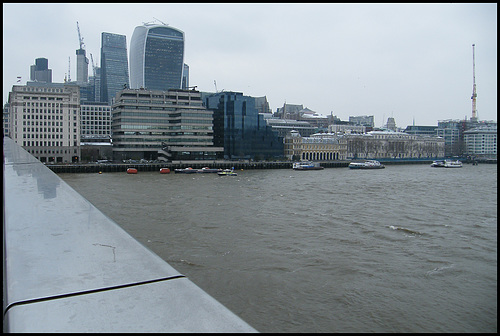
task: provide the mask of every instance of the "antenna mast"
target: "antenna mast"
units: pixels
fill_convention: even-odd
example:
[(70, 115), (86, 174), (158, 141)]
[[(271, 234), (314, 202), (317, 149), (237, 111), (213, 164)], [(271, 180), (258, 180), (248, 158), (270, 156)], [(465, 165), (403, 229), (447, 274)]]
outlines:
[(473, 91), (471, 99), (472, 99), (472, 120), (475, 121), (477, 120), (476, 113), (476, 99), (477, 95), (476, 91), (475, 74), (475, 44), (472, 44), (473, 50)]

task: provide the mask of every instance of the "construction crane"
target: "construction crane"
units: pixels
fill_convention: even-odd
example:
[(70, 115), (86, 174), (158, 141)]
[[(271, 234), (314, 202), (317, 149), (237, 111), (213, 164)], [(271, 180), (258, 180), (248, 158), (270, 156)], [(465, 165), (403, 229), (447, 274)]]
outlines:
[(472, 99), (472, 119), (475, 120), (476, 120), (476, 99), (477, 95), (476, 91), (475, 74), (475, 44), (472, 44), (473, 52), (473, 91), (471, 99)]
[(96, 75), (96, 71), (93, 59), (92, 53), (90, 53), (91, 62), (93, 71), (94, 78)]
[(83, 37), (81, 37), (79, 25), (77, 20), (77, 28), (79, 40), (80, 49), (84, 49), (84, 46)]
[(70, 58), (72, 57), (68, 57), (68, 82), (71, 82), (70, 73), (70, 67), (71, 69), (70, 64)]
[(217, 89), (216, 80), (214, 80), (215, 90), (216, 94), (218, 92)]

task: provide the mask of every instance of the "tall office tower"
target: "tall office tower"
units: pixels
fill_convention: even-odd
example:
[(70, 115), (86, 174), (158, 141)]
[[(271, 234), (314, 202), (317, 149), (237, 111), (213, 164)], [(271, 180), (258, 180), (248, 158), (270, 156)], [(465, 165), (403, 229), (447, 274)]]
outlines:
[(182, 89), (187, 90), (189, 87), (189, 66), (186, 64), (184, 64), (183, 72), (182, 83)]
[(129, 87), (129, 77), (127, 53), (126, 36), (117, 34), (103, 32), (101, 38), (101, 68), (100, 73), (101, 91), (100, 89), (101, 102), (106, 102), (111, 103), (117, 92)]
[(81, 48), (76, 50), (77, 60), (77, 82), (78, 84), (83, 83), (88, 83), (88, 68), (89, 60), (86, 56), (86, 52), (85, 49)]
[(30, 80), (33, 81), (51, 83), (52, 81), (52, 70), (48, 68), (48, 59), (44, 58), (37, 58), (35, 61), (35, 65), (31, 65), (30, 70)]
[(177, 29), (166, 25), (154, 24), (143, 24), (145, 25), (136, 27), (132, 36), (130, 48), (130, 80), (131, 88), (137, 89), (142, 88), (150, 90), (157, 90), (182, 89), (184, 62), (184, 33)]

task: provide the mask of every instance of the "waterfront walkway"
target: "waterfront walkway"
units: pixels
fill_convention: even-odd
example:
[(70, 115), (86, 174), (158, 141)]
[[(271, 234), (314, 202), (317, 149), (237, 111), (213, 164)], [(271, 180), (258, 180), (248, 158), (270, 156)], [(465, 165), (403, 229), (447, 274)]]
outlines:
[[(292, 162), (288, 161), (266, 162), (230, 161), (223, 160), (215, 161), (177, 161), (165, 163), (111, 163), (99, 164), (95, 163), (81, 164), (47, 164), (47, 167), (56, 173), (87, 173), (110, 172), (126, 172), (128, 168), (135, 168), (139, 171), (158, 171), (162, 168), (168, 168), (172, 171), (178, 168), (185, 168), (190, 167), (196, 169), (200, 169), (204, 167), (214, 168), (229, 169), (233, 168), (237, 170), (260, 169), (292, 169)], [(395, 159), (393, 160), (379, 160), (385, 164), (431, 164), (433, 159), (419, 160)], [(348, 167), (350, 160), (342, 161), (330, 161), (320, 162), (321, 166), (327, 168), (337, 168)]]

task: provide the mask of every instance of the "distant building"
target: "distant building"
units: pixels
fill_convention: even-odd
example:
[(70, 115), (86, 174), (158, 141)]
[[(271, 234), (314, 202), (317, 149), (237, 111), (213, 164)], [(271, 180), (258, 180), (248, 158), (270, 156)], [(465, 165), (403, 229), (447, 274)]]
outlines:
[(39, 82), (52, 83), (52, 69), (48, 69), (48, 59), (44, 58), (37, 58), (35, 61), (35, 65), (31, 65), (30, 70), (30, 80)]
[(389, 129), (387, 130), (397, 131), (395, 119), (393, 117), (389, 117), (387, 120), (386, 128)]
[(366, 126), (359, 125), (343, 124), (333, 124), (328, 126), (328, 131), (329, 133), (340, 134), (362, 134), (366, 132)]
[(205, 96), (205, 106), (214, 112), (214, 142), (216, 146), (224, 148), (224, 159), (247, 159), (262, 160), (283, 157), (283, 138), (280, 138), (266, 122), (263, 114), (259, 114), (256, 106), (254, 97), (244, 96), (243, 93), (224, 91)]
[(10, 137), (17, 143), (42, 162), (55, 163), (78, 162), (80, 158), (80, 90), (78, 86), (73, 84), (28, 82), (26, 86), (14, 85), (9, 95), (10, 131)]
[(374, 126), (374, 116), (349, 116), (349, 123), (353, 124), (354, 125), (367, 126), (365, 127), (373, 128)]
[(185, 90), (188, 90), (189, 88), (189, 66), (186, 64), (184, 64), (183, 69), (182, 86), (181, 88)]
[(494, 125), (480, 126), (476, 128), (471, 129), (464, 132), (465, 151), (465, 155), (480, 159), (497, 159), (497, 143), (498, 145), (497, 129), (496, 122)]
[[(181, 89), (183, 84), (184, 56), (184, 33), (180, 30), (167, 25), (153, 24), (143, 24), (145, 25), (136, 27), (133, 33), (130, 46), (130, 87), (134, 89), (160, 90), (165, 91), (172, 89)], [(185, 82), (188, 87), (188, 81), (186, 77)]]
[(292, 131), (285, 137), (284, 144), (284, 154), (287, 159), (295, 161), (303, 160), (310, 161), (322, 161), (345, 160), (347, 152), (347, 141), (345, 137), (330, 133), (324, 133), (314, 134), (309, 137), (303, 137), (296, 131)]
[(103, 32), (101, 36), (101, 55), (100, 80), (100, 101), (110, 103), (114, 99), (117, 92), (129, 87), (129, 69), (127, 55), (127, 51), (126, 36), (112, 33)]
[(9, 103), (5, 103), (3, 109), (3, 136), (10, 137), (10, 117), (11, 119), (10, 111), (10, 107)]
[(77, 60), (77, 79), (76, 81), (79, 85), (88, 83), (88, 68), (89, 60), (86, 56), (86, 50), (81, 48), (76, 50)]
[(409, 125), (404, 131), (404, 133), (415, 135), (426, 136), (436, 136), (437, 134), (437, 126), (425, 126), (413, 125)]
[(464, 152), (465, 149), (463, 136), (466, 129), (466, 120), (443, 120), (438, 122), (438, 126), (436, 132), (438, 136), (444, 139), (445, 143), (445, 156), (449, 157), (454, 156), (461, 156)]
[(130, 159), (137, 160), (143, 159), (150, 160), (213, 160), (222, 155), (223, 149), (214, 146), (213, 112), (203, 106), (200, 92), (193, 90), (166, 90), (124, 89), (117, 94), (117, 98), (112, 107), (112, 135), (114, 160), (122, 161)]
[(292, 131), (298, 132), (302, 137), (306, 137), (310, 136), (316, 132), (317, 128), (313, 126), (306, 121), (300, 121), (289, 119), (269, 118), (265, 118), (267, 124), (272, 127), (273, 131), (277, 132), (278, 136), (284, 139), (286, 135)]
[(421, 137), (401, 132), (387, 131), (371, 131), (365, 134), (356, 134), (346, 135), (348, 145), (347, 148), (347, 159), (382, 159), (386, 158), (395, 159), (428, 159), (443, 158), (445, 154), (445, 146), (444, 139), (437, 137)]

